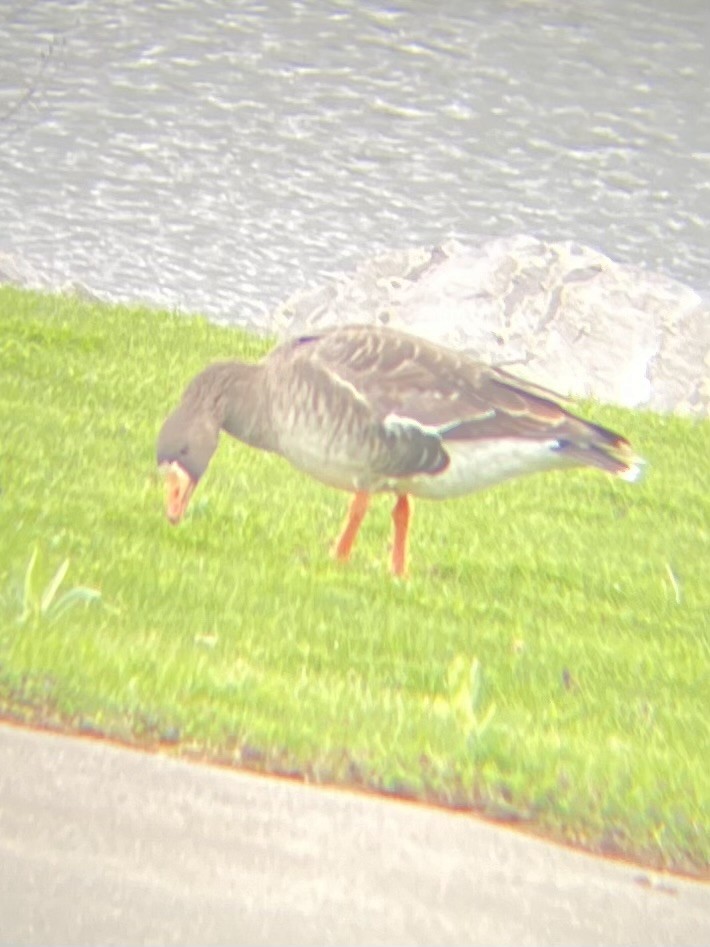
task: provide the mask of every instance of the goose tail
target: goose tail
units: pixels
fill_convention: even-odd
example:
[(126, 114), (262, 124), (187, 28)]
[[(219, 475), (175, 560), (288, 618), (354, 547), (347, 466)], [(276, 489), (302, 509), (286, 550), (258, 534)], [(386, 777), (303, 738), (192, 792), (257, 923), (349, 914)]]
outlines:
[(595, 467), (628, 482), (636, 482), (642, 478), (647, 462), (634, 451), (630, 443), (623, 437), (601, 426), (585, 423), (586, 436), (567, 440), (561, 438), (556, 449), (573, 463)]

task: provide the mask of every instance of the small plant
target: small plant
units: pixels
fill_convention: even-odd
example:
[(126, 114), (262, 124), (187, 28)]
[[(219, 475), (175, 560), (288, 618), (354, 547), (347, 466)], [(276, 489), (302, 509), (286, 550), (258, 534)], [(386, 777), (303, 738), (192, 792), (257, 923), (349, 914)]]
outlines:
[(30, 558), (25, 574), (23, 586), (22, 609), (19, 619), (20, 624), (32, 623), (37, 624), (42, 621), (53, 622), (70, 609), (78, 604), (95, 602), (102, 598), (99, 590), (83, 586), (79, 586), (66, 591), (57, 598), (60, 587), (68, 571), (70, 563), (68, 558), (61, 564), (40, 595), (35, 594), (33, 583), (34, 571), (38, 556), (38, 551), (36, 546)]
[(476, 657), (470, 662), (461, 655), (457, 655), (447, 668), (446, 682), (447, 696), (434, 699), (434, 710), (439, 716), (451, 718), (459, 730), (464, 733), (470, 750), (474, 751), (486, 732), (495, 714), (495, 704), (491, 704), (485, 711), (481, 713), (482, 686), (482, 673), (480, 663)]

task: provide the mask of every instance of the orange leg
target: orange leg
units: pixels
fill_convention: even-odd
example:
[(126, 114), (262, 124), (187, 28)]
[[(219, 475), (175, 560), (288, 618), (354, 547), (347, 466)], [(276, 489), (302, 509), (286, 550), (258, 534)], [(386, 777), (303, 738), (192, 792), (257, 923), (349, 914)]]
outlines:
[(348, 519), (338, 541), (335, 551), (336, 558), (343, 562), (349, 558), (353, 545), (360, 527), (369, 507), (370, 497), (368, 493), (363, 491), (357, 491), (354, 496), (350, 506)]
[(408, 531), (411, 513), (410, 501), (407, 495), (399, 495), (392, 512), (392, 517), (394, 524), (394, 542), (392, 553), (391, 567), (394, 575), (403, 576), (406, 570)]

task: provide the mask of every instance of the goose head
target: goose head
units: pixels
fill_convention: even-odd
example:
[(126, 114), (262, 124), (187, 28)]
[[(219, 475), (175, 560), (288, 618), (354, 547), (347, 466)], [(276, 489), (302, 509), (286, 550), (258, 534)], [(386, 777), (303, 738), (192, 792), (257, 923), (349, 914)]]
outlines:
[(182, 404), (165, 420), (158, 437), (156, 450), (158, 467), (164, 476), (164, 496), (166, 517), (174, 525), (178, 524), (184, 516), (192, 495), (200, 479), (204, 473), (217, 446), (220, 426), (206, 412), (196, 412), (188, 405)]

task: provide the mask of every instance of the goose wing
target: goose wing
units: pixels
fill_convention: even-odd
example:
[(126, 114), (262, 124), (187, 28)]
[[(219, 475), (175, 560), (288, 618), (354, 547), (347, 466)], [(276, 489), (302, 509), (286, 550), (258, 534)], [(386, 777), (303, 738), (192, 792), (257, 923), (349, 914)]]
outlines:
[(448, 442), (521, 439), (555, 442), (567, 451), (623, 448), (627, 443), (610, 431), (577, 418), (556, 402), (551, 391), (518, 379), (508, 373), (418, 338), (387, 329), (357, 326), (327, 331), (289, 343), (291, 367), (302, 377), (310, 375), (309, 389), (326, 388), (332, 404), (342, 402), (337, 414), (348, 414), (355, 424), (379, 431), (379, 441), (369, 461), (377, 473), (403, 477), (443, 471), (449, 463), (446, 448)]
[(354, 396), (366, 402), (381, 423), (397, 419), (418, 425), (445, 439), (469, 439), (514, 436), (539, 436), (549, 438), (551, 430), (572, 416), (553, 400), (556, 396), (546, 389), (522, 381), (503, 371), (475, 361), (467, 356), (399, 332), (362, 326), (336, 330), (295, 342), (311, 364), (320, 366), (337, 383), (351, 388)]

